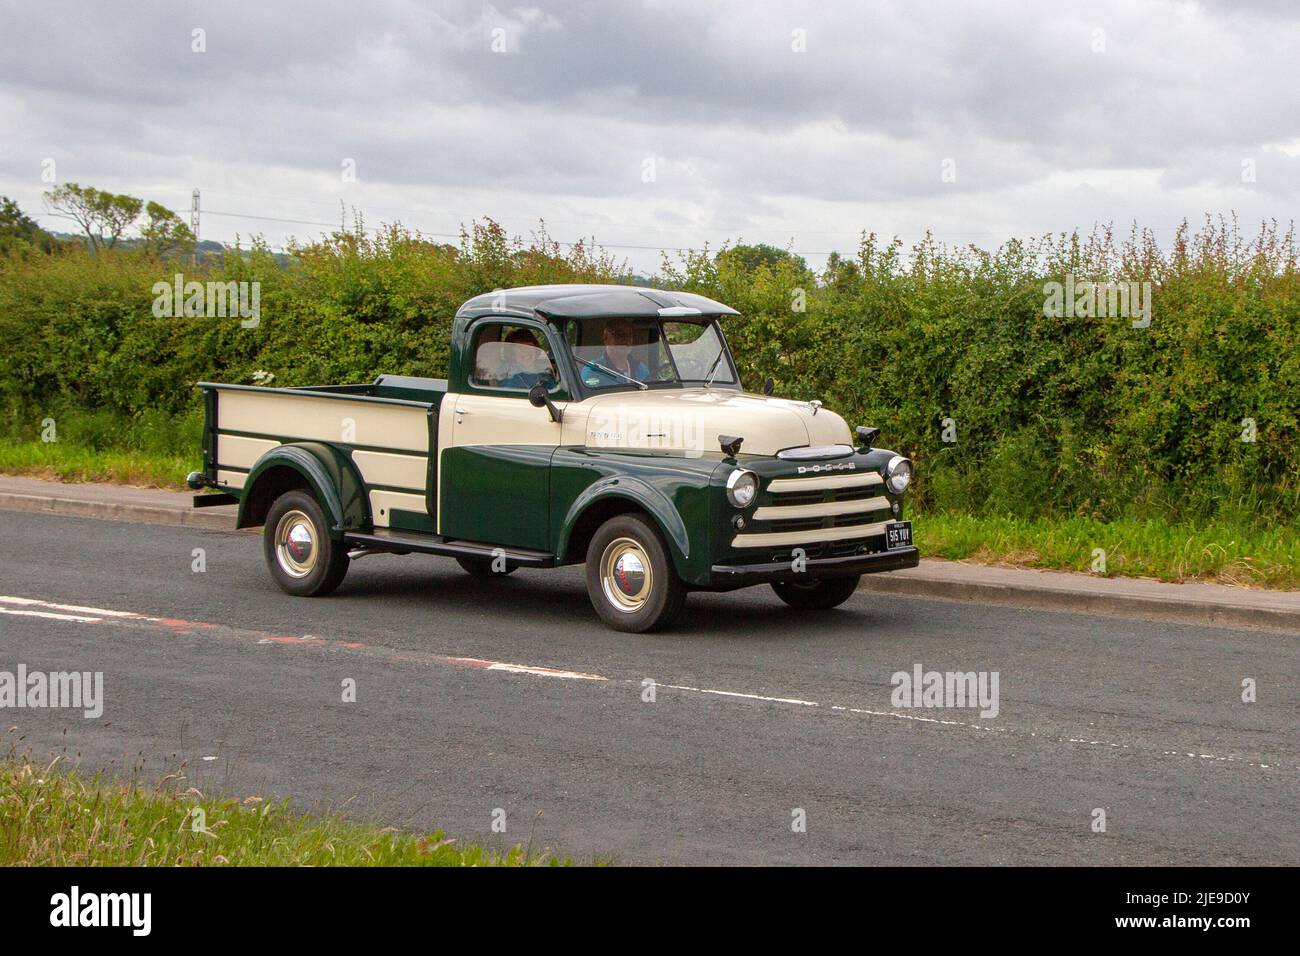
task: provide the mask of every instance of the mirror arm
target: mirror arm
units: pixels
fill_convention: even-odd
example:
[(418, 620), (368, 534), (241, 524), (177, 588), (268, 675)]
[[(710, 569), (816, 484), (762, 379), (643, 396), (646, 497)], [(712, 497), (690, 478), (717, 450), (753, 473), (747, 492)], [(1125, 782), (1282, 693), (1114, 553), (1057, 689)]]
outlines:
[(529, 402), (535, 407), (546, 407), (553, 423), (562, 423), (562, 412), (551, 400), (547, 386), (541, 381), (532, 386), (528, 395)]

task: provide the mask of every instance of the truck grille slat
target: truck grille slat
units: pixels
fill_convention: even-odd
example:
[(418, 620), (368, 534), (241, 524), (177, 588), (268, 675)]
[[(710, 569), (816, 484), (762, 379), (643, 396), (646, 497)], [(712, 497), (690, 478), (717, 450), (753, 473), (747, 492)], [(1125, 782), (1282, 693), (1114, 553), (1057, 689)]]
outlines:
[(745, 532), (734, 535), (732, 548), (775, 548), (797, 546), (806, 551), (815, 549), (829, 553), (853, 553), (861, 549), (865, 540), (883, 535), (891, 507), (890, 501), (883, 493), (883, 478), (873, 470), (856, 473), (775, 478), (768, 482), (753, 516), (753, 522)]

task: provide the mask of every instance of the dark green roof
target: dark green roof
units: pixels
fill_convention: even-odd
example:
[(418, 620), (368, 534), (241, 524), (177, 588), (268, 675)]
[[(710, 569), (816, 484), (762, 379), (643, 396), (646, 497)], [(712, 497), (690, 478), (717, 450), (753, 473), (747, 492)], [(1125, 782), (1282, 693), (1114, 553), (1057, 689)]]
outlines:
[(588, 318), (619, 316), (633, 317), (686, 316), (698, 315), (715, 316), (739, 314), (736, 310), (698, 294), (610, 284), (565, 284), (513, 288), (482, 294), (469, 300), (461, 306), (458, 315), (467, 316), (496, 313), (538, 315), (551, 319)]

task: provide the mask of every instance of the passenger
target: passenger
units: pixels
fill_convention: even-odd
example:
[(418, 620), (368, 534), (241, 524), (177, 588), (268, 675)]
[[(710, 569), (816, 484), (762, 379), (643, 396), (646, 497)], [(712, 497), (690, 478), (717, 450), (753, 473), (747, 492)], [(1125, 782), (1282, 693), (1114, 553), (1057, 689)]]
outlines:
[[(645, 363), (632, 355), (633, 341), (633, 323), (625, 317), (615, 317), (606, 322), (602, 335), (604, 350), (592, 361), (596, 364), (639, 382), (646, 382), (650, 377), (650, 372)], [(585, 365), (582, 370), (583, 380), (589, 385), (607, 385), (627, 381), (616, 376), (612, 377), (591, 365)]]
[(505, 340), (507, 348), (503, 350), (504, 365), (498, 387), (528, 389), (553, 370), (550, 361), (544, 350), (538, 344), (537, 338), (531, 330), (519, 328), (509, 333)]

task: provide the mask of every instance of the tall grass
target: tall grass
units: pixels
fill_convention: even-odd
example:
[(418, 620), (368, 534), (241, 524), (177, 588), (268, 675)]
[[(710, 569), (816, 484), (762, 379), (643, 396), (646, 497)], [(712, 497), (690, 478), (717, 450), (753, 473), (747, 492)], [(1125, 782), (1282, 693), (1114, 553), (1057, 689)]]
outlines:
[(461, 842), (438, 830), (425, 834), (404, 833), (391, 828), (352, 822), (335, 815), (305, 815), (291, 811), (288, 804), (252, 796), (241, 799), (214, 799), (189, 786), (180, 771), (149, 787), (64, 771), (55, 764), (35, 765), (28, 759), (12, 757), (0, 762), (0, 866), (496, 866), (563, 865), (571, 862), (519, 846), (499, 851)]

